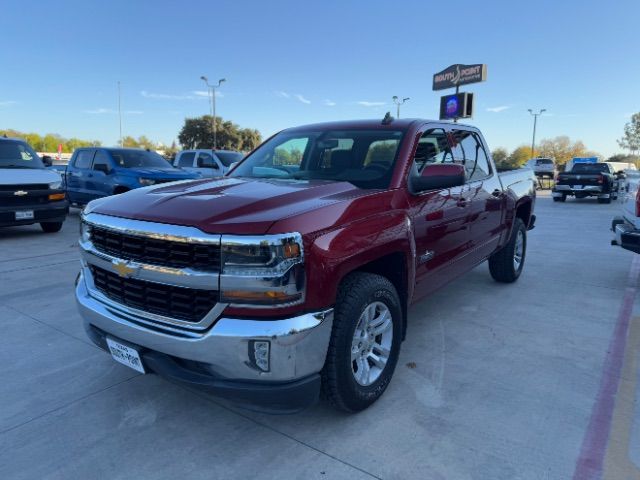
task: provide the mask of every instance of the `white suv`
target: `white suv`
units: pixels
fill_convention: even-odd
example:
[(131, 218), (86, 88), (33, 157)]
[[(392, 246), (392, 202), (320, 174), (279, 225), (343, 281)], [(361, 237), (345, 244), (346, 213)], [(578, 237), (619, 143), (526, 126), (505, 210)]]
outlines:
[(527, 162), (526, 166), (532, 169), (536, 176), (554, 178), (556, 170), (556, 166), (554, 160), (550, 158), (533, 158)]
[(204, 177), (210, 178), (222, 176), (230, 169), (231, 165), (241, 160), (245, 156), (240, 152), (225, 150), (195, 149), (193, 150), (185, 150), (178, 153), (174, 161), (174, 166), (189, 171), (193, 171), (199, 173)]

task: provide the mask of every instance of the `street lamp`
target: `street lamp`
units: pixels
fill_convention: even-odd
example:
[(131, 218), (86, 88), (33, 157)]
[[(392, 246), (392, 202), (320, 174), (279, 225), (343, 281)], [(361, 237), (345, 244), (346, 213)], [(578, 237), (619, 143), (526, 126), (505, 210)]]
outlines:
[(408, 97), (403, 98), (401, 102), (397, 96), (393, 96), (392, 98), (393, 102), (397, 105), (397, 118), (400, 118), (400, 106), (404, 104), (407, 101), (411, 99)]
[(542, 113), (546, 111), (546, 109), (541, 109), (538, 113), (534, 113), (532, 109), (528, 109), (528, 111), (534, 118), (533, 135), (532, 139), (531, 154), (531, 158), (534, 158), (535, 139), (536, 133), (537, 117), (541, 115)]
[(207, 86), (211, 101), (210, 102), (211, 112), (212, 118), (213, 142), (213, 149), (215, 150), (217, 147), (216, 122), (215, 124), (216, 114), (215, 89), (220, 87), (226, 80), (225, 78), (219, 79), (218, 84), (214, 85), (209, 84), (207, 76), (201, 76), (201, 80), (203, 80)]

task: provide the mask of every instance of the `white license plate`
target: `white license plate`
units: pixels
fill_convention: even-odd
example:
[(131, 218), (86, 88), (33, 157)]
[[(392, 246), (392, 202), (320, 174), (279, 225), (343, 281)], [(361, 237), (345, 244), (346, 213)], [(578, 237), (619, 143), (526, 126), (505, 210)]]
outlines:
[(24, 211), (16, 211), (15, 214), (15, 219), (17, 220), (21, 220), (34, 219), (34, 211), (30, 210), (26, 210)]
[(575, 190), (580, 190), (584, 187), (581, 185), (573, 185), (572, 189), (573, 188)]
[(114, 360), (131, 368), (141, 373), (146, 373), (138, 352), (136, 349), (122, 344), (110, 338), (106, 338), (107, 344)]

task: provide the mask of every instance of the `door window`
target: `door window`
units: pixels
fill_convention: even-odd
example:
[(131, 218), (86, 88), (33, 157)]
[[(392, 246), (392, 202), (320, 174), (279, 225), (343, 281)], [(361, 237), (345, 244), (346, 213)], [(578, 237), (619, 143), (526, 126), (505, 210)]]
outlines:
[(443, 129), (438, 128), (428, 130), (422, 135), (418, 143), (414, 157), (414, 164), (419, 174), (426, 165), (437, 163), (452, 163), (454, 159), (449, 145), (447, 135)]
[(206, 168), (218, 168), (218, 166), (213, 157), (211, 154), (201, 152), (198, 157), (198, 166)]
[(74, 166), (80, 169), (87, 169), (91, 168), (92, 161), (94, 152), (93, 150), (83, 150), (79, 152), (76, 159)]
[(195, 156), (195, 152), (185, 152), (180, 155), (178, 167), (193, 167), (194, 163)]
[(467, 181), (471, 181), (480, 180), (487, 177), (491, 174), (490, 164), (483, 146), (478, 136), (475, 132), (464, 130), (453, 130), (451, 137), (454, 161), (464, 163)]
[(110, 160), (108, 154), (102, 150), (98, 150), (95, 155), (93, 163), (93, 169), (105, 172), (110, 169)]

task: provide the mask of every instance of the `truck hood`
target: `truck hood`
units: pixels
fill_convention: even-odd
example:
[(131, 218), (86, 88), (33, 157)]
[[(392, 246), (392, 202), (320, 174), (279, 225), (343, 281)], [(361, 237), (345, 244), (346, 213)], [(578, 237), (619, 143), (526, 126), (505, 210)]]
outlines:
[(346, 182), (309, 181), (266, 179), (228, 178), (183, 182), (169, 185), (136, 189), (124, 194), (93, 201), (88, 207), (91, 212), (120, 217), (176, 225), (193, 226), (205, 232), (212, 233), (250, 234), (257, 235), (266, 233), (274, 222), (292, 216), (308, 212), (336, 203), (352, 200), (357, 197), (369, 195), (373, 191), (360, 189)]
[(29, 184), (40, 184), (57, 182), (61, 180), (60, 174), (53, 170), (45, 169), (0, 168), (0, 185), (6, 185)]

